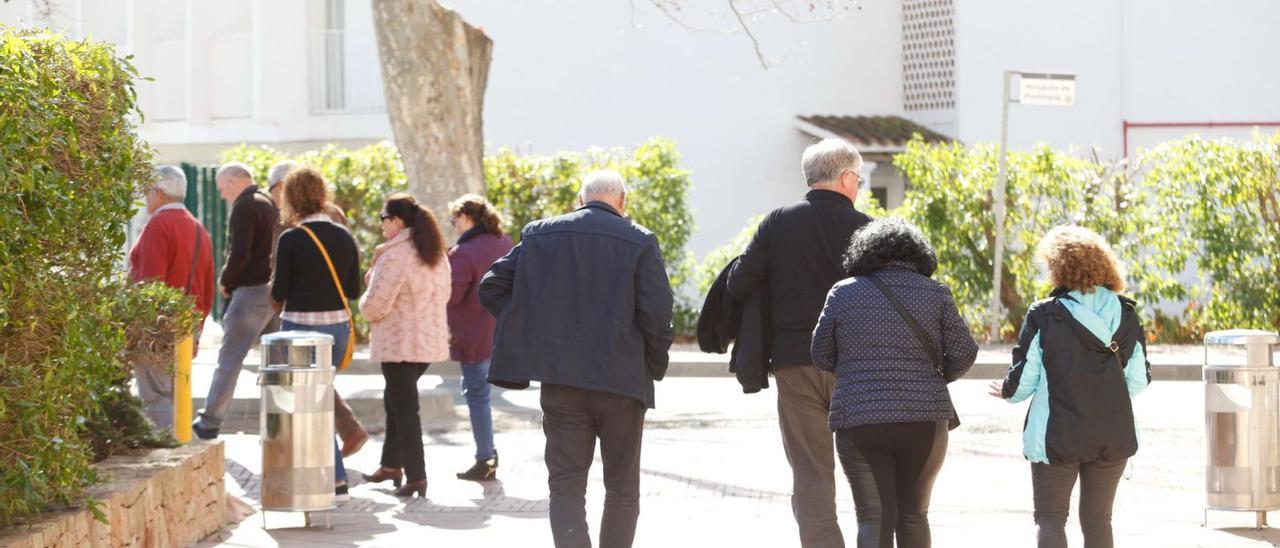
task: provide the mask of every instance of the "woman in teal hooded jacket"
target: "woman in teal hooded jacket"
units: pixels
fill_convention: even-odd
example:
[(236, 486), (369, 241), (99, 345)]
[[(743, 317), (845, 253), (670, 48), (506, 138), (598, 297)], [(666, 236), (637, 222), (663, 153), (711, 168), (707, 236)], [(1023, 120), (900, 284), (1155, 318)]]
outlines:
[(1032, 466), (1034, 514), (1040, 548), (1066, 548), (1065, 526), (1071, 495), (1078, 476), (1081, 486), (1079, 514), (1086, 548), (1112, 548), (1111, 511), (1118, 483), (1128, 458), (1136, 454), (1139, 436), (1130, 399), (1151, 383), (1144, 330), (1132, 300), (1119, 294), (1125, 287), (1124, 274), (1108, 244), (1096, 233), (1074, 225), (1052, 229), (1040, 243), (1037, 256), (1046, 263), (1054, 290), (1049, 298), (1033, 303), (1026, 315), (1007, 378), (991, 383), (991, 395), (1015, 403), (1031, 398), (1023, 435), (1023, 453)]

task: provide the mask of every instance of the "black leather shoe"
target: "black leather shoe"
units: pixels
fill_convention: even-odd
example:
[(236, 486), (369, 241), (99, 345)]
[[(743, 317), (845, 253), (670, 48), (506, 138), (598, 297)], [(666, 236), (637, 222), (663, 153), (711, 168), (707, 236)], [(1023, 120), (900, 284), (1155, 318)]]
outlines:
[(206, 429), (199, 426), (199, 420), (192, 423), (192, 429), (195, 436), (201, 439), (208, 440), (217, 439), (219, 434), (219, 429)]
[(496, 479), (496, 472), (498, 465), (498, 457), (495, 451), (494, 457), (486, 460), (478, 461), (469, 469), (456, 475), (458, 479), (472, 481), (488, 481)]

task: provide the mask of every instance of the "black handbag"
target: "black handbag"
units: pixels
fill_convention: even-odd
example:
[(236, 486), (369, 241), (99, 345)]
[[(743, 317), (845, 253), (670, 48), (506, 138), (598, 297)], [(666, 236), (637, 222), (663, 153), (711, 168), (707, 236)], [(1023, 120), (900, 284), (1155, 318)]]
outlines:
[[(913, 331), (930, 357), (936, 371), (945, 381), (944, 362), (945, 351), (940, 353), (931, 339), (929, 339), (920, 325), (890, 290), (884, 282), (874, 275), (866, 276), (886, 297)], [(953, 414), (948, 420), (948, 430), (953, 430), (960, 426), (960, 420), (953, 407)]]

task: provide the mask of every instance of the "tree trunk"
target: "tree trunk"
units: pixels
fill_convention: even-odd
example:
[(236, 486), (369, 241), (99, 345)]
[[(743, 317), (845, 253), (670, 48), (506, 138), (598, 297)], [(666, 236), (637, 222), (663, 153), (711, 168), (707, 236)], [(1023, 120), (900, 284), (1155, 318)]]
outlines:
[(404, 164), (410, 191), (440, 218), (443, 230), (451, 230), (442, 215), (448, 202), (467, 192), (484, 194), (482, 113), (484, 96), (492, 53), (492, 41), (479, 29), (468, 24), (455, 12), (438, 4), (435, 0), (373, 0), (372, 4), (387, 107), (395, 140)]

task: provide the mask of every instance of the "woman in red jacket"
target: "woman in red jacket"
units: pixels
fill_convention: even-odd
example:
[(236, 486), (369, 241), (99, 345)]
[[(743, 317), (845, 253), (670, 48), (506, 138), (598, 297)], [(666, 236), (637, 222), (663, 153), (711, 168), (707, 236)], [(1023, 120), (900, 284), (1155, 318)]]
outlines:
[(506, 254), (513, 246), (512, 240), (502, 231), (502, 217), (484, 197), (468, 193), (449, 204), (449, 213), (453, 227), (460, 236), (456, 245), (448, 252), (452, 274), (452, 290), (448, 306), (448, 322), (452, 336), (450, 344), (451, 359), (459, 362), (463, 374), (462, 391), (468, 405), (471, 425), (476, 446), (475, 464), (469, 469), (456, 475), (460, 479), (478, 481), (496, 479), (498, 459), (494, 443), (488, 376), (496, 320), (480, 304), (477, 291), (481, 279), (492, 263)]

